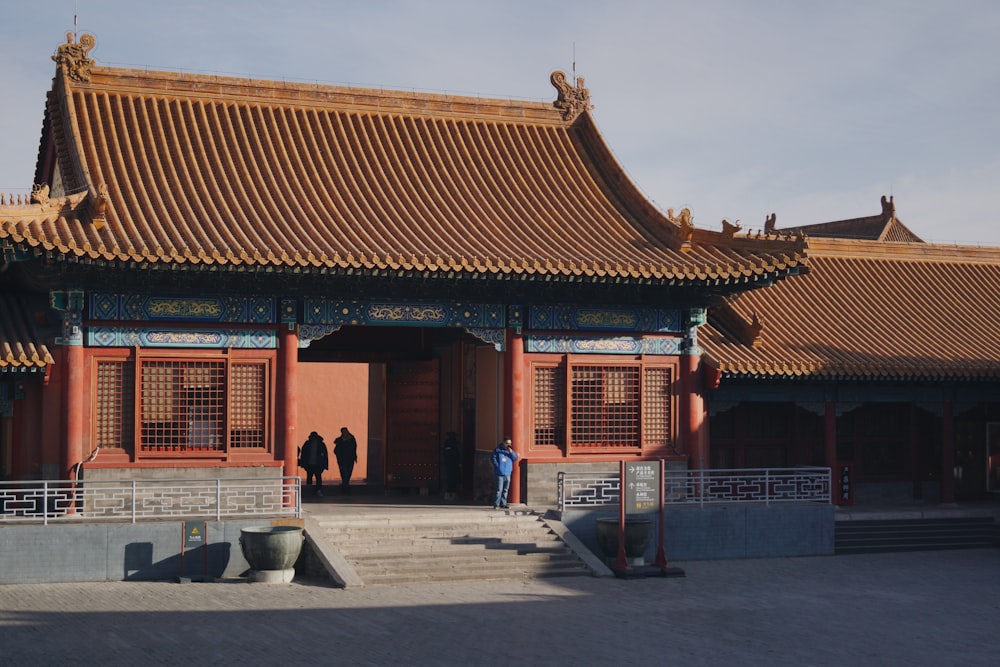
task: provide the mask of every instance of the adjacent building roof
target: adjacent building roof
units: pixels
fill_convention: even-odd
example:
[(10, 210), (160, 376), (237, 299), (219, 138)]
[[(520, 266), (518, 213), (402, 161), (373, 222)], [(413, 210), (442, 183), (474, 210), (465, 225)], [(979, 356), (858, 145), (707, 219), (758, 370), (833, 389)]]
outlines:
[[(783, 228), (785, 232), (803, 233), (809, 236), (892, 242), (922, 243), (924, 241), (906, 227), (896, 216), (893, 198), (883, 196), (881, 200), (882, 210), (876, 215), (796, 227)], [(770, 225), (775, 224), (775, 216), (767, 220)]]
[(1000, 379), (1000, 248), (949, 246), (921, 243), (821, 239), (810, 236), (810, 274), (766, 289), (743, 293), (709, 310), (709, 323), (698, 336), (709, 363), (730, 377), (905, 379)]
[(750, 237), (727, 225), (721, 233), (694, 228), (690, 211), (661, 213), (634, 187), (605, 144), (590, 115), (589, 94), (581, 79), (571, 84), (560, 71), (552, 74), (557, 100), (548, 103), (316, 85), (100, 67), (87, 57), (94, 38), (84, 34), (76, 44), (71, 37), (55, 57), (58, 69), (49, 97), (36, 180), (45, 185), (32, 197), (32, 208), (6, 211), (0, 206), (0, 243), (75, 261), (241, 268), (270, 267), (300, 271), (424, 271), (483, 274), (524, 274), (551, 280), (595, 278), (676, 285), (760, 285), (806, 269), (806, 242), (793, 234)]
[(35, 370), (54, 363), (53, 359), (45, 345), (38, 342), (40, 338), (36, 330), (31, 311), (23, 297), (0, 291), (0, 372)]

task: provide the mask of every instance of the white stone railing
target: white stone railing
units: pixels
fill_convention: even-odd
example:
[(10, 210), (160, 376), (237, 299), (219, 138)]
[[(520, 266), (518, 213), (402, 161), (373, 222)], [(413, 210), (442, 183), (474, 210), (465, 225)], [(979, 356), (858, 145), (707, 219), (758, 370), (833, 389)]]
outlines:
[(78, 481), (64, 480), (0, 481), (0, 523), (50, 523), (76, 520), (95, 521), (131, 521), (184, 518), (212, 518), (216, 520), (264, 516), (301, 516), (300, 477), (275, 477), (269, 478), (176, 479), (143, 479)]
[[(792, 468), (694, 470), (665, 470), (664, 475), (664, 503), (670, 506), (679, 505), (696, 506), (727, 504), (816, 503), (830, 504), (831, 500), (831, 469), (823, 467), (798, 467)], [(558, 476), (558, 505), (560, 510), (573, 509), (585, 509), (620, 504), (620, 479), (617, 470), (606, 473), (560, 472)]]

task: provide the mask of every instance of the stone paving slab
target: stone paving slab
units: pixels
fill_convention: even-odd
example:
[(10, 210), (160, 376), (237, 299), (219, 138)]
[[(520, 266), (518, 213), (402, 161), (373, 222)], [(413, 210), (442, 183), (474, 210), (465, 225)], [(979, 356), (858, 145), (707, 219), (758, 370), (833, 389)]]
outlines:
[(129, 583), (0, 585), (0, 663), (6, 666), (49, 664), (152, 665), (254, 665), (258, 664), (445, 665), (661, 664), (678, 665), (995, 665), (1000, 654), (1000, 549), (673, 563), (684, 568), (687, 577), (632, 579), (578, 577), (524, 582), (482, 581), (341, 589), (308, 580), (276, 585), (256, 583)]

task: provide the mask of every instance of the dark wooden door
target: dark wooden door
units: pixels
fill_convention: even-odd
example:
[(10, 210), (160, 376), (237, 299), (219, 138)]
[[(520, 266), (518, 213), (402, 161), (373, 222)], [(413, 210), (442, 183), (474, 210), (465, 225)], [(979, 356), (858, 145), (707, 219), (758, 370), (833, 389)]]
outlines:
[(390, 488), (436, 488), (439, 478), (439, 398), (440, 392), (438, 360), (422, 362), (390, 363), (387, 368), (387, 406), (386, 486)]

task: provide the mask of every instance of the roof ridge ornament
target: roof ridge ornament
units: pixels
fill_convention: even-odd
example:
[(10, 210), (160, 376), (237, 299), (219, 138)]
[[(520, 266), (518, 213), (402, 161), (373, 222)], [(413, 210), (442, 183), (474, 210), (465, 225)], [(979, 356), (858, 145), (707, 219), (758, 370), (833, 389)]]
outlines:
[(887, 221), (892, 218), (895, 214), (894, 197), (891, 195), (887, 198), (884, 194), (881, 198), (882, 217)]
[(71, 79), (78, 82), (90, 81), (91, 69), (95, 61), (88, 57), (90, 51), (96, 44), (96, 39), (92, 34), (86, 33), (80, 35), (79, 42), (73, 43), (76, 36), (74, 32), (66, 32), (67, 41), (59, 46), (56, 54), (52, 56), (52, 60), (56, 62), (58, 67), (62, 68)]
[(575, 120), (580, 114), (593, 108), (590, 102), (590, 92), (584, 85), (584, 77), (577, 77), (575, 86), (570, 83), (565, 72), (556, 69), (550, 76), (550, 81), (557, 90), (558, 95), (553, 104), (556, 108), (562, 111), (563, 119), (569, 121)]

